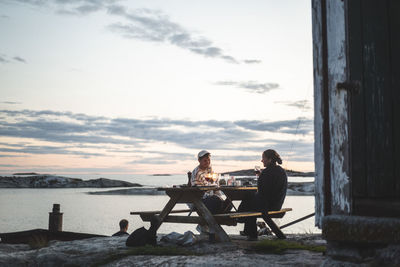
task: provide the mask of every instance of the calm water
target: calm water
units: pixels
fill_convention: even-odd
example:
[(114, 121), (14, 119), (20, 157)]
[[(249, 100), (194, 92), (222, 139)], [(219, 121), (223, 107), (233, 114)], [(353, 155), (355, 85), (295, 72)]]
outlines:
[[(124, 217), (130, 221), (129, 232), (141, 226), (149, 227), (148, 223), (143, 223), (139, 216), (129, 215), (130, 211), (151, 210), (161, 210), (168, 201), (168, 196), (124, 195), (92, 195), (85, 193), (91, 191), (103, 191), (111, 189), (80, 188), (78, 189), (0, 189), (0, 233), (9, 232), (48, 227), (48, 213), (52, 208), (53, 203), (61, 203), (61, 210), (64, 214), (63, 221), (63, 230), (70, 231), (110, 235), (118, 230), (118, 221)], [(294, 209), (282, 219), (278, 219), (277, 223), (281, 225), (314, 212), (314, 196), (287, 196), (283, 207), (290, 207)], [(160, 176), (132, 175), (128, 176), (118, 175), (108, 175), (103, 177), (125, 180), (142, 184), (148, 186), (162, 186), (178, 184), (184, 184), (187, 180), (186, 175)], [(314, 226), (314, 217), (284, 229), (285, 233), (317, 233), (321, 231)], [(195, 225), (188, 225), (165, 223), (159, 229), (159, 233), (168, 233), (174, 231), (182, 233), (188, 230), (195, 232)], [(235, 234), (242, 229), (242, 224), (235, 227), (229, 226), (224, 227), (228, 233)], [(289, 181), (312, 181), (314, 178), (290, 177)], [(101, 177), (99, 176), (81, 176), (84, 179)], [(185, 205), (180, 204), (175, 208), (186, 208)], [(73, 175), (64, 175), (69, 177)]]

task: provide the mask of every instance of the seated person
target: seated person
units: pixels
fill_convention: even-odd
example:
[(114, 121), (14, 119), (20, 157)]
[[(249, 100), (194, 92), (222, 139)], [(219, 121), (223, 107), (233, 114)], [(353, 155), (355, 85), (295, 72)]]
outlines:
[[(286, 197), (287, 183), (287, 176), (285, 170), (276, 164), (282, 164), (282, 161), (278, 153), (275, 150), (269, 149), (263, 152), (261, 162), (263, 162), (265, 168), (261, 173), (258, 179), (257, 184), (258, 189), (256, 193), (250, 197), (242, 201), (238, 209), (239, 212), (252, 211), (268, 212), (269, 211), (280, 210)], [(245, 224), (243, 234), (247, 235), (249, 240), (257, 240), (257, 232), (256, 217), (249, 217), (242, 220)]]
[[(191, 177), (191, 186), (202, 186), (209, 185), (205, 178), (207, 174), (212, 174), (211, 159), (211, 153), (205, 150), (203, 150), (198, 153), (198, 158), (199, 164), (193, 171)], [(224, 202), (222, 199), (222, 195), (220, 191), (213, 192), (212, 190), (205, 193), (203, 197), (203, 202), (212, 214), (222, 213), (224, 206)]]
[(113, 234), (112, 236), (119, 236), (130, 235), (127, 232), (128, 227), (129, 223), (126, 219), (122, 219), (119, 223), (120, 229), (120, 231)]

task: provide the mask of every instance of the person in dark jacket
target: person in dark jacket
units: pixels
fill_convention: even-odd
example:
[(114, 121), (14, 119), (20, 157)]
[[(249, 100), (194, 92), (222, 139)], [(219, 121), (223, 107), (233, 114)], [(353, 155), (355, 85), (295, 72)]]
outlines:
[[(250, 211), (256, 211), (265, 212), (269, 211), (280, 210), (286, 197), (287, 183), (287, 176), (285, 170), (277, 164), (282, 164), (282, 161), (278, 153), (275, 150), (269, 149), (263, 152), (261, 162), (263, 162), (265, 168), (261, 173), (258, 179), (257, 184), (258, 189), (256, 193), (248, 198), (243, 200), (238, 209), (239, 212)], [(250, 240), (257, 240), (257, 232), (256, 217), (249, 217), (244, 219), (243, 218), (244, 226), (244, 230), (241, 234), (247, 235)]]
[(129, 223), (128, 220), (124, 219), (122, 219), (119, 223), (120, 229), (121, 230), (117, 232), (112, 235), (113, 236), (120, 236), (129, 235), (129, 233), (127, 233)]

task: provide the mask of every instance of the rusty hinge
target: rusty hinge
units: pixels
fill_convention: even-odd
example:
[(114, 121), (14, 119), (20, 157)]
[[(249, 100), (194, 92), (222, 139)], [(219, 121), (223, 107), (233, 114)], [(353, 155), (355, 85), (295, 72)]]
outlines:
[(351, 93), (358, 94), (360, 93), (361, 89), (361, 82), (357, 80), (353, 80), (351, 81), (347, 81), (339, 83), (338, 82), (336, 86), (337, 90), (345, 90)]

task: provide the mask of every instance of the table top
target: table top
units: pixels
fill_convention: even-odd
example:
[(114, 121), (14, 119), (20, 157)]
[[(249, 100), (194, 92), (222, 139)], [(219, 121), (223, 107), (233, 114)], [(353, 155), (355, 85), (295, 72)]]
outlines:
[(179, 186), (175, 187), (160, 187), (156, 189), (159, 191), (203, 191), (216, 190), (220, 190), (224, 192), (227, 191), (257, 191), (257, 187), (253, 187), (235, 186), (196, 186), (192, 187), (184, 186), (177, 187)]

